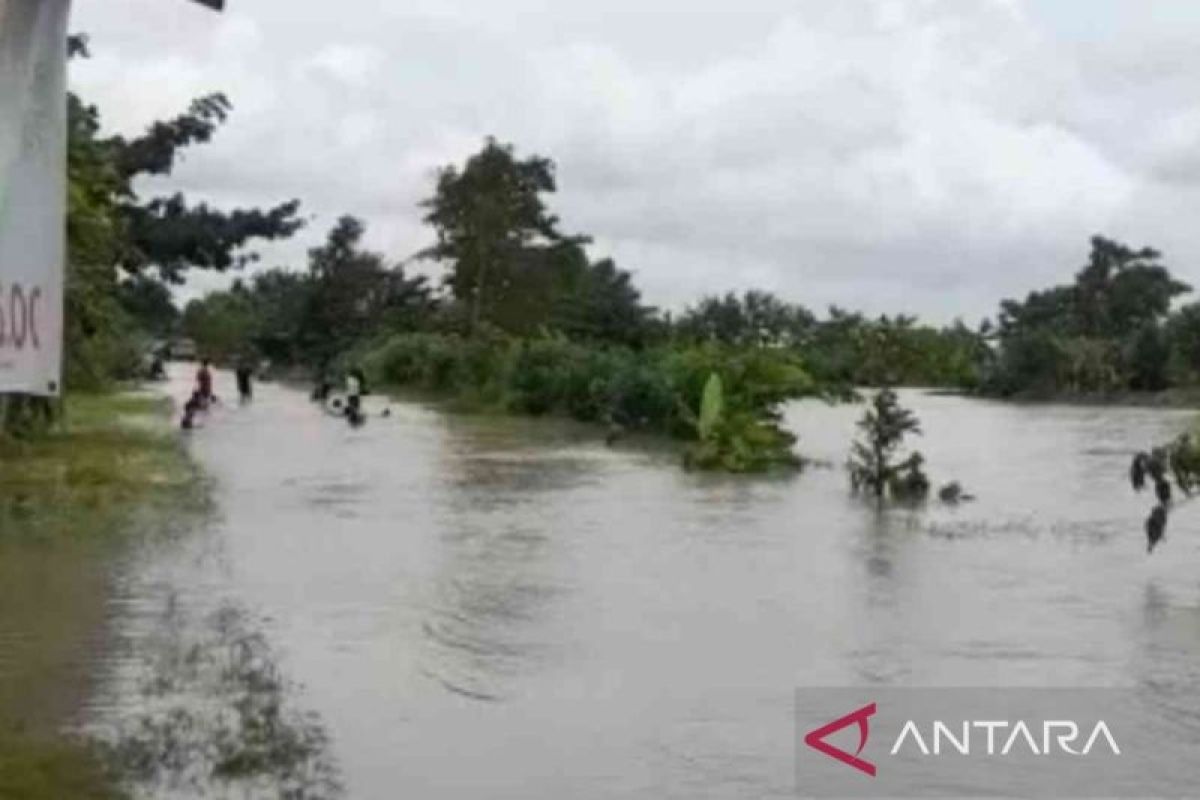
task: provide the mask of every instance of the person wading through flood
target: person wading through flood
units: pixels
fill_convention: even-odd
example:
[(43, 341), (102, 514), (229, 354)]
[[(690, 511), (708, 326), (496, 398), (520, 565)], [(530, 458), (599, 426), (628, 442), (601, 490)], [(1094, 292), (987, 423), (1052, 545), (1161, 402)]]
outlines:
[(203, 404), (200, 395), (200, 390), (196, 389), (186, 403), (184, 407), (184, 412), (181, 421), (181, 428), (185, 430), (190, 430), (194, 428), (196, 424), (196, 416), (202, 410)]
[(236, 382), (240, 400), (244, 403), (249, 402), (253, 396), (253, 384), (252, 386), (253, 373), (252, 360), (248, 357), (243, 357), (239, 362), (235, 370)]
[(213, 393), (213, 378), (211, 368), (211, 360), (206, 358), (202, 361), (196, 377), (197, 390), (200, 396), (201, 403), (206, 407), (216, 399)]
[(360, 368), (352, 368), (347, 372), (346, 383), (346, 416), (352, 425), (360, 425), (364, 420), (361, 408), (361, 398), (365, 391), (365, 378)]

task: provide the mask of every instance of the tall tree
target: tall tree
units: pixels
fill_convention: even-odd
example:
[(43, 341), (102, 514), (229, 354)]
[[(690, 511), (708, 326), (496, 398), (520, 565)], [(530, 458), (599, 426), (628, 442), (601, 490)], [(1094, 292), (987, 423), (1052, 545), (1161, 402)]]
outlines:
[(422, 203), (427, 212), (424, 220), (434, 228), (438, 241), (422, 255), (449, 264), (448, 285), (455, 299), (468, 308), (468, 323), (471, 331), (520, 293), (522, 285), (527, 286), (529, 274), (543, 268), (545, 260), (566, 243), (584, 244), (585, 237), (567, 237), (558, 230), (559, 219), (549, 212), (541, 195), (556, 192), (554, 162), (539, 156), (518, 159), (512, 146), (488, 137), (482, 150), (469, 158), (462, 169), (452, 165), (439, 171), (435, 195)]
[[(66, 285), (66, 353), (68, 386), (95, 385), (130, 361), (128, 334), (134, 323), (119, 297), (122, 275), (134, 276), (144, 300), (149, 290), (144, 281), (181, 282), (189, 268), (224, 270), (235, 268), (255, 259), (246, 247), (254, 241), (291, 236), (300, 226), (297, 200), (284, 203), (267, 210), (251, 209), (218, 210), (203, 203), (193, 204), (180, 194), (144, 199), (134, 185), (139, 176), (169, 176), (182, 149), (209, 141), (232, 109), (224, 95), (214, 94), (195, 101), (185, 113), (173, 119), (152, 124), (142, 135), (130, 138), (102, 134), (99, 111), (72, 93), (68, 98), (68, 265)], [(85, 57), (89, 54), (86, 37), (72, 36), (67, 45), (69, 56)]]
[(312, 283), (303, 327), (309, 348), (318, 363), (323, 365), (352, 343), (380, 327), (411, 328), (428, 313), (433, 303), (430, 291), (423, 276), (408, 277), (400, 266), (388, 267), (382, 255), (362, 248), (365, 226), (353, 216), (343, 216), (331, 230), (324, 244), (309, 251), (309, 272)]
[(993, 390), (1003, 393), (1023, 391), (1108, 391), (1120, 389), (1155, 390), (1166, 388), (1172, 348), (1167, 336), (1180, 329), (1166, 324), (1174, 298), (1191, 290), (1161, 265), (1161, 254), (1150, 247), (1138, 249), (1098, 236), (1091, 238), (1088, 263), (1076, 275), (1073, 283), (1030, 293), (1024, 301), (1007, 300), (1002, 303), (998, 331), (999, 356), (988, 382)]

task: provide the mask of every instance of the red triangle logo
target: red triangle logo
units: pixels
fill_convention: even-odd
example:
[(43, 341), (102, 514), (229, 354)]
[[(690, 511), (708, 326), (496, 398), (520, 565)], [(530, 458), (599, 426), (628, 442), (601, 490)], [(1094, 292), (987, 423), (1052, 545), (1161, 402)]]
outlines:
[[(875, 765), (859, 757), (866, 745), (869, 737), (869, 720), (877, 711), (875, 702), (844, 716), (808, 733), (804, 739), (805, 744), (820, 752), (875, 778), (876, 772)], [(851, 754), (826, 742), (825, 738), (847, 727), (857, 723), (859, 730), (860, 743), (856, 752)]]

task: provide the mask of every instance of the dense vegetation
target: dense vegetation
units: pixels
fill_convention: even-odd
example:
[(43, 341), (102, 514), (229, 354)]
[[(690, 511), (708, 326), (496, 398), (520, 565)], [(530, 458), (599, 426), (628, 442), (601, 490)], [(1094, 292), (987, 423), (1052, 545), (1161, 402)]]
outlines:
[(1200, 485), (1200, 429), (1194, 425), (1192, 429), (1184, 432), (1168, 443), (1134, 455), (1130, 468), (1130, 479), (1133, 489), (1139, 493), (1152, 483), (1155, 502), (1145, 524), (1149, 553), (1153, 551), (1165, 535), (1169, 514), (1177, 504), (1176, 494), (1190, 500)]
[[(208, 354), (223, 360), (253, 353), (278, 365), (301, 365), (320, 374), (359, 362), (374, 383), (411, 386), (439, 392), (464, 401), (531, 414), (556, 413), (605, 424), (616, 430), (646, 429), (693, 441), (686, 462), (697, 467), (747, 471), (800, 463), (791, 451), (792, 438), (778, 425), (781, 403), (805, 395), (847, 396), (856, 383), (906, 383), (977, 386), (985, 343), (977, 333), (960, 324), (944, 330), (918, 325), (911, 316), (870, 318), (833, 308), (824, 320), (804, 308), (760, 290), (705, 298), (675, 318), (644, 305), (630, 275), (609, 259), (590, 259), (587, 236), (562, 232), (545, 199), (557, 189), (554, 164), (543, 157), (520, 158), (513, 147), (490, 140), (461, 167), (447, 166), (438, 175), (432, 196), (422, 204), (435, 241), (418, 258), (445, 271), (440, 285), (363, 247), (364, 224), (349, 216), (338, 221), (322, 245), (309, 251), (307, 271), (269, 270), (187, 305), (180, 328)], [(709, 425), (699, 425), (705, 386), (719, 387), (720, 411)]]
[(786, 399), (814, 394), (818, 389), (795, 355), (785, 350), (762, 348), (736, 348), (717, 343), (652, 346), (637, 350), (624, 346), (581, 343), (558, 335), (524, 340), (495, 330), (473, 336), (433, 333), (398, 334), (366, 347), (360, 360), (372, 382), (430, 390), (474, 407), (500, 408), (533, 415), (560, 414), (582, 421), (605, 424), (611, 438), (632, 430), (663, 433), (696, 443), (688, 452), (688, 464), (703, 468), (720, 468), (740, 472), (798, 465), (790, 450), (794, 438), (779, 426), (779, 405)]
[(996, 361), (987, 376), (985, 387), (1000, 395), (1156, 391), (1179, 386), (1195, 386), (1200, 379), (1200, 304), (1188, 304), (1172, 313), (1172, 302), (1191, 288), (1173, 277), (1156, 251), (1149, 248), (1135, 249), (1101, 237), (1093, 237), (1088, 264), (1078, 272), (1073, 283), (1030, 293), (1024, 301), (1006, 300), (1001, 305), (996, 334)]
[[(926, 385), (1005, 395), (1161, 390), (1200, 382), (1200, 303), (1172, 311), (1172, 301), (1189, 290), (1160, 263), (1159, 253), (1095, 237), (1088, 263), (1071, 283), (1002, 302), (996, 324), (928, 326), (905, 314), (870, 317), (833, 306), (823, 315), (767, 292), (751, 290), (704, 297), (675, 315), (645, 305), (631, 275), (608, 258), (590, 256), (590, 237), (564, 229), (546, 201), (558, 188), (554, 162), (490, 139), (462, 164), (443, 167), (421, 209), (432, 243), (415, 258), (400, 262), (364, 247), (364, 223), (348, 215), (336, 221), (322, 244), (310, 250), (305, 270), (283, 267), (256, 272), (177, 311), (171, 290), (192, 269), (235, 270), (254, 260), (253, 241), (290, 236), (300, 225), (296, 200), (268, 209), (220, 210), (176, 196), (144, 198), (136, 190), (139, 176), (169, 174), (182, 149), (211, 140), (232, 109), (224, 96), (216, 94), (196, 100), (185, 113), (132, 138), (102, 134), (98, 111), (70, 97), (70, 258), (67, 294), (67, 388), (96, 389), (134, 372), (149, 340), (187, 335), (216, 360), (257, 358), (322, 374), (361, 358), (379, 382), (414, 384), (515, 411), (565, 414), (627, 428), (653, 429), (701, 442), (706, 439), (694, 423), (709, 377), (718, 376), (724, 411), (715, 440), (724, 454), (757, 448), (778, 455), (788, 442), (776, 423), (780, 402), (803, 395), (848, 396), (853, 386)], [(727, 458), (694, 458), (696, 464), (780, 463), (788, 458)], [(25, 426), (38, 417), (10, 409), (5, 418)], [(86, 42), (74, 39), (72, 52), (86, 55)]]
[[(351, 216), (338, 220), (322, 246), (310, 250), (306, 272), (274, 268), (188, 305), (181, 327), (207, 353), (223, 359), (253, 352), (274, 362), (324, 372), (359, 358), (376, 382), (412, 385), (525, 413), (560, 413), (628, 428), (651, 429), (703, 443), (689, 464), (749, 470), (794, 461), (777, 419), (781, 402), (808, 394), (848, 396), (854, 386), (926, 385), (1003, 395), (1162, 389), (1200, 379), (1200, 304), (1171, 313), (1172, 300), (1189, 289), (1171, 276), (1152, 249), (1135, 250), (1099, 237), (1093, 239), (1091, 258), (1073, 283), (1002, 302), (997, 325), (930, 327), (904, 315), (873, 318), (834, 307), (821, 319), (806, 307), (758, 290), (704, 297), (675, 317), (644, 305), (630, 275), (609, 259), (591, 260), (587, 236), (564, 232), (545, 201), (557, 188), (554, 162), (538, 156), (519, 158), (513, 147), (490, 140), (462, 166), (444, 167), (423, 210), (435, 242), (417, 257), (428, 267), (419, 274), (363, 247), (364, 226)], [(716, 374), (725, 402), (720, 432), (703, 435), (688, 415), (697, 415), (707, 379)], [(443, 269), (440, 283), (428, 279), (429, 265)], [(769, 370), (742, 370), (746, 363), (773, 365)]]

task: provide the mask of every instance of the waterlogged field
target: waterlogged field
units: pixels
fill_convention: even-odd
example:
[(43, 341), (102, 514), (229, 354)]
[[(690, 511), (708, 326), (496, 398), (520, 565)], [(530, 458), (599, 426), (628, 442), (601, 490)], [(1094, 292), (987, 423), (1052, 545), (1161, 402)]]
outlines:
[[(135, 610), (158, 615), (151, 637), (129, 637), (124, 624), (133, 610), (123, 589), (148, 553), (181, 553), (202, 540), (213, 513), (209, 481), (186, 454), (186, 443), (174, 429), (170, 403), (164, 397), (132, 394), (73, 397), (62, 429), (22, 440), (0, 439), (0, 745), (0, 798), (100, 798), (133, 796), (333, 796), (338, 782), (325, 752), (325, 733), (317, 717), (292, 708), (289, 679), (277, 667), (273, 649), (248, 613), (228, 599), (193, 621), (165, 584), (162, 605)], [(115, 690), (121, 694), (118, 712), (101, 717), (93, 711)]]
[[(883, 511), (850, 496), (843, 465), (861, 407), (798, 403), (786, 415), (805, 455), (820, 462), (797, 478), (751, 478), (682, 472), (674, 450), (653, 442), (607, 448), (595, 428), (549, 420), (451, 415), (427, 406), (368, 398), (369, 423), (356, 431), (311, 405), (299, 391), (264, 384), (251, 406), (218, 408), (190, 438), (191, 453), (213, 477), (217, 516), (192, 537), (142, 548), (124, 564), (115, 599), (115, 635), (128, 646), (106, 661), (109, 678), (88, 706), (93, 726), (124, 729), (163, 707), (198, 711), (187, 697), (216, 697), (230, 712), (187, 727), (224, 742), (266, 726), (290, 732), (272, 743), (249, 739), (199, 770), (210, 777), (253, 764), (253, 784), (301, 786), (310, 796), (726, 798), (795, 796), (793, 691), (805, 686), (1080, 686), (1129, 688), (1183, 731), (1196, 727), (1192, 690), (1200, 676), (1200, 547), (1191, 506), (1181, 506), (1159, 551), (1147, 558), (1142, 524), (1148, 501), (1131, 493), (1126, 474), (1130, 452), (1184, 430), (1193, 415), (1169, 410), (997, 404), (904, 391), (901, 400), (923, 420), (922, 448), (935, 484), (958, 479), (977, 502)], [(1187, 780), (1178, 770), (1140, 776), (1145, 795), (1184, 795)], [(1162, 754), (1187, 761), (1185, 736)], [(187, 383), (180, 375), (169, 389), (179, 396)], [(186, 775), (167, 794), (187, 793)]]
[(128, 395), (73, 398), (66, 409), (67, 423), (63, 430), (24, 441), (0, 438), (0, 797), (104, 797), (115, 791), (99, 747), (78, 735), (63, 735), (78, 719), (80, 705), (92, 687), (97, 657), (106, 647), (110, 573), (132, 535), (166, 536), (203, 504), (196, 475), (173, 436), (165, 429), (166, 405), (162, 398)]

